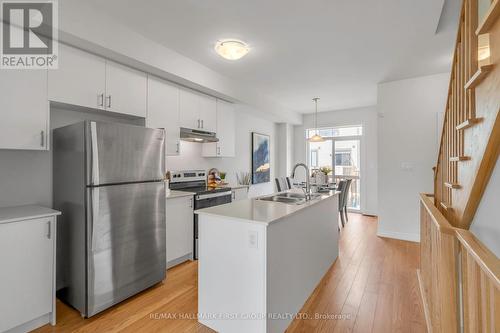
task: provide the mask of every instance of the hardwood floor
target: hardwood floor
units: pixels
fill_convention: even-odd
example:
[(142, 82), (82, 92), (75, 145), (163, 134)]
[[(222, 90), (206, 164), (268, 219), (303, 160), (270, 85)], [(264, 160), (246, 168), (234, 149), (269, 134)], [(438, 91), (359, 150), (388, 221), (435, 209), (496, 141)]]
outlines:
[[(416, 275), (416, 271), (419, 261), (419, 244), (376, 237), (377, 219), (357, 214), (350, 214), (348, 223), (342, 231), (340, 241), (340, 255), (306, 303), (301, 311), (308, 319), (295, 319), (286, 332), (425, 332), (426, 328)], [(208, 328), (198, 323), (196, 319), (197, 303), (197, 262), (189, 262), (169, 270), (167, 279), (164, 283), (154, 287), (90, 319), (82, 319), (79, 313), (59, 301), (57, 303), (57, 324), (54, 328), (48, 324), (35, 332), (214, 332)]]

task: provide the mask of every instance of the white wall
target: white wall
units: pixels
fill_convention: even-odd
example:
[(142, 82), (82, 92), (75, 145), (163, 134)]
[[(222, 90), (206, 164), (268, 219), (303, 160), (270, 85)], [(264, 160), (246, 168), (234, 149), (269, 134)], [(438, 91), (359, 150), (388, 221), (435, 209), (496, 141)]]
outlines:
[(181, 141), (181, 152), (180, 156), (175, 156), (167, 157), (167, 170), (178, 170), (201, 169), (207, 170), (213, 167), (217, 168), (221, 171), (227, 172), (227, 179), (230, 184), (236, 184), (236, 172), (251, 172), (251, 133), (254, 132), (270, 135), (270, 146), (271, 154), (270, 158), (271, 168), (271, 181), (267, 183), (252, 185), (249, 192), (249, 196), (253, 197), (274, 192), (274, 179), (276, 172), (278, 163), (276, 151), (277, 134), (277, 130), (273, 122), (262, 118), (255, 117), (247, 111), (245, 106), (238, 105), (236, 109), (236, 139), (235, 143), (236, 147), (236, 157), (210, 158), (205, 158), (201, 156), (202, 144)]
[(293, 166), (293, 142), (294, 138), (293, 133), (293, 125), (285, 123), (276, 124), (277, 138), (276, 146), (277, 166), (276, 177), (285, 177), (290, 176), (291, 170)]
[[(363, 136), (361, 150), (362, 161), (361, 168), (361, 191), (362, 195), (361, 200), (361, 209), (364, 214), (377, 215), (378, 210), (377, 185), (377, 114), (375, 106), (366, 107), (318, 113), (318, 127), (333, 127), (353, 125), (363, 125)], [(294, 126), (294, 159), (295, 163), (307, 163), (305, 132), (306, 129), (314, 128), (314, 115), (310, 114), (303, 116), (303, 125), (298, 126)]]
[(470, 229), (470, 231), (488, 247), (496, 256), (500, 258), (500, 225), (499, 221), (500, 209), (499, 203), (500, 193), (500, 163), (497, 161), (496, 165), (482, 198)]
[(419, 193), (425, 192), (433, 193), (433, 173), (432, 168), (437, 160), (437, 137), (438, 133), (437, 124), (438, 114), (444, 110), (446, 101), (449, 79), (449, 74), (447, 73), (379, 84), (378, 89), (378, 183), (379, 218), (378, 235), (407, 240), (419, 241)]

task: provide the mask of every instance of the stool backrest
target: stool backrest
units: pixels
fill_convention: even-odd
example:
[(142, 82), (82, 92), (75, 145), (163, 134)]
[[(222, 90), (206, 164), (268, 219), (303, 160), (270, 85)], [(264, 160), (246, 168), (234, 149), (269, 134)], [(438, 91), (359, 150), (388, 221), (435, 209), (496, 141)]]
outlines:
[(347, 205), (348, 201), (348, 196), (350, 188), (352, 181), (352, 179), (346, 179), (346, 184), (345, 189), (343, 195), (344, 196), (343, 201), (343, 207), (345, 207)]
[(277, 192), (282, 192), (291, 189), (291, 184), (288, 178), (289, 177), (278, 177), (280, 178), (275, 178), (276, 188), (277, 186)]
[(344, 198), (345, 190), (347, 185), (347, 181), (345, 180), (340, 180), (337, 186), (337, 191), (338, 191), (342, 192), (339, 195), (339, 211), (341, 211), (343, 209), (344, 205)]

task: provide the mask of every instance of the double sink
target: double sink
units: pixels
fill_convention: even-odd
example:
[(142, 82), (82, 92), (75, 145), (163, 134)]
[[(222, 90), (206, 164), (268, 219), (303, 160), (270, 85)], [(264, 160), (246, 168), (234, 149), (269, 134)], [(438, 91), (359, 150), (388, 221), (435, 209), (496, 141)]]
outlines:
[[(303, 204), (307, 202), (305, 195), (306, 194), (298, 193), (294, 193), (286, 192), (284, 193), (280, 193), (269, 196), (263, 197), (258, 198), (257, 200), (269, 201), (274, 202), (278, 202), (288, 204), (299, 205)], [(314, 193), (316, 194), (311, 194), (311, 200), (321, 196), (321, 194), (318, 194)]]

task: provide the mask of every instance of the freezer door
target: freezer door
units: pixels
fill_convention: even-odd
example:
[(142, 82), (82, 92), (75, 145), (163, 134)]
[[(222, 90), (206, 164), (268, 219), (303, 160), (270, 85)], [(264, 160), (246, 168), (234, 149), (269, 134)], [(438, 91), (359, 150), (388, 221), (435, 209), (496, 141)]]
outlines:
[(165, 134), (163, 129), (153, 129), (137, 126), (92, 121), (86, 123), (87, 151), (87, 185), (97, 185), (147, 181), (163, 179), (164, 173), (164, 155)]
[(87, 318), (163, 280), (166, 273), (166, 250), (165, 191), (163, 182), (149, 182), (87, 188), (88, 202), (87, 245)]

